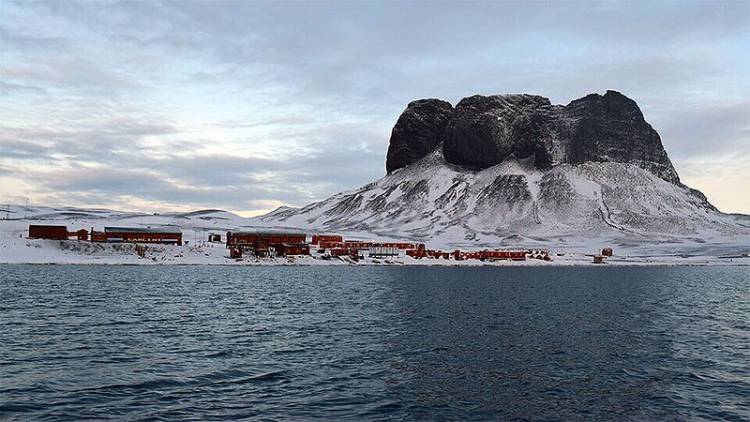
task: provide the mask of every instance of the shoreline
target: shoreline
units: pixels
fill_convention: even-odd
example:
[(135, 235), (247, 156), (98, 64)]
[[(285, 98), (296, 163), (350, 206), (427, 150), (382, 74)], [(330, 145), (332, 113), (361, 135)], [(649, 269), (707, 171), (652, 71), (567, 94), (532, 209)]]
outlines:
[(226, 263), (215, 262), (211, 263), (181, 262), (107, 262), (88, 261), (84, 262), (62, 261), (50, 261), (46, 262), (0, 261), (0, 265), (19, 265), (52, 266), (58, 265), (71, 266), (133, 266), (150, 267), (173, 266), (239, 267), (434, 267), (457, 268), (504, 268), (589, 267), (599, 268), (618, 267), (704, 267), (708, 266), (723, 267), (750, 267), (750, 258), (745, 258), (745, 262), (726, 261), (725, 259), (720, 258), (701, 262), (657, 261), (623, 262), (613, 262), (598, 264), (591, 262), (560, 262), (550, 261), (529, 263), (528, 261), (486, 263), (486, 262), (462, 264), (451, 262), (427, 262), (423, 263), (409, 262), (395, 262), (383, 263), (363, 262), (357, 263), (337, 262), (333, 263), (325, 262), (248, 262)]
[(248, 256), (237, 259), (229, 258), (227, 248), (221, 243), (206, 243), (186, 246), (156, 245), (148, 247), (145, 257), (137, 255), (135, 245), (127, 243), (102, 244), (72, 240), (34, 240), (16, 239), (0, 239), (0, 265), (55, 265), (160, 266), (169, 265), (192, 266), (268, 267), (281, 266), (381, 266), (386, 267), (401, 266), (418, 267), (422, 266), (439, 267), (490, 267), (517, 268), (540, 267), (621, 267), (666, 266), (726, 266), (739, 267), (750, 266), (750, 259), (747, 249), (740, 247), (733, 247), (722, 250), (705, 250), (706, 254), (676, 249), (618, 248), (613, 256), (607, 257), (604, 263), (594, 263), (590, 249), (582, 248), (575, 250), (550, 248), (550, 261), (531, 258), (522, 261), (500, 260), (493, 261), (440, 259), (434, 258), (415, 258), (403, 254), (386, 258), (366, 257), (356, 261), (346, 257), (333, 257), (326, 259), (317, 254), (259, 258)]

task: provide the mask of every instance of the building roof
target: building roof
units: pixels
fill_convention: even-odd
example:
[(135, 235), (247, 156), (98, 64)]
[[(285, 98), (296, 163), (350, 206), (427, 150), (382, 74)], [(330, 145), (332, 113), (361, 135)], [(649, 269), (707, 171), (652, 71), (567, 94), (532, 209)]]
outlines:
[(267, 230), (246, 230), (244, 231), (237, 231), (227, 232), (233, 235), (246, 235), (269, 236), (306, 236), (306, 233), (302, 232), (283, 231)]
[(178, 234), (182, 234), (182, 232), (179, 228), (173, 227), (158, 227), (154, 228), (148, 227), (147, 228), (141, 227), (104, 227), (104, 232), (123, 233), (161, 233)]

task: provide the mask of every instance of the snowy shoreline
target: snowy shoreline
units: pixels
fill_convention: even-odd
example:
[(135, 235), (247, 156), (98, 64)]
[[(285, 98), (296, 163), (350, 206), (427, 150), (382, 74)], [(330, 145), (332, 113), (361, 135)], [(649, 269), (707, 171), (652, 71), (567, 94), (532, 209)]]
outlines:
[(469, 265), (453, 263), (440, 264), (436, 263), (419, 264), (411, 263), (371, 264), (366, 263), (358, 264), (318, 264), (296, 263), (284, 263), (280, 264), (262, 263), (257, 264), (253, 263), (240, 264), (222, 263), (208, 264), (186, 263), (131, 263), (73, 262), (0, 262), (0, 265), (51, 266), (140, 266), (144, 267), (187, 266), (245, 267), (301, 267), (324, 266), (345, 266), (349, 267), (356, 266), (370, 267), (374, 266), (393, 267), (434, 267), (457, 268), (461, 267), (482, 268), (510, 268), (517, 267), (529, 268), (552, 267), (599, 267), (603, 268), (612, 267), (624, 268), (633, 267), (706, 267), (710, 266), (743, 267), (750, 267), (750, 262), (744, 263), (724, 263), (716, 261), (708, 261), (703, 263), (655, 262), (644, 262), (638, 263), (634, 262), (611, 264), (565, 263), (550, 263), (543, 265), (506, 265), (494, 263), (484, 263), (477, 265)]
[[(348, 239), (368, 239), (376, 241), (414, 241), (425, 242), (429, 248), (451, 251), (457, 249), (467, 251), (498, 248), (508, 250), (547, 249), (552, 260), (501, 261), (491, 262), (475, 260), (459, 261), (427, 258), (417, 259), (407, 256), (383, 259), (366, 258), (355, 262), (345, 258), (324, 259), (313, 249), (310, 257), (290, 257), (258, 258), (247, 256), (238, 261), (228, 258), (229, 252), (224, 243), (206, 241), (209, 233), (224, 234), (228, 231), (259, 228), (257, 219), (247, 219), (227, 212), (210, 210), (190, 213), (153, 215), (89, 209), (36, 207), (25, 208), (12, 206), (11, 210), (18, 218), (0, 221), (0, 264), (116, 265), (202, 265), (225, 266), (374, 266), (513, 267), (612, 266), (750, 266), (750, 238), (744, 235), (715, 237), (685, 237), (663, 236), (648, 238), (636, 236), (606, 236), (601, 233), (593, 233), (589, 236), (556, 236), (543, 239), (533, 239), (520, 236), (492, 237), (488, 235), (481, 242), (448, 235), (427, 240), (420, 240), (403, 236), (384, 236), (363, 232), (340, 232)], [(28, 239), (28, 227), (32, 224), (53, 224), (65, 225), (71, 230), (86, 228), (100, 229), (107, 225), (135, 227), (173, 227), (182, 229), (185, 246), (146, 244), (146, 259), (135, 254), (135, 245), (127, 243), (101, 243), (73, 240), (44, 240)], [(614, 256), (606, 259), (605, 264), (593, 264), (593, 255), (600, 253), (603, 247), (614, 247)], [(309, 233), (316, 233), (315, 228), (294, 228)]]
[(317, 255), (305, 256), (261, 258), (249, 257), (234, 259), (228, 257), (228, 251), (222, 243), (206, 243), (188, 246), (162, 245), (148, 245), (145, 258), (135, 254), (135, 244), (102, 244), (73, 240), (36, 240), (18, 238), (0, 241), (0, 264), (39, 265), (101, 265), (114, 266), (118, 265), (139, 266), (177, 265), (194, 266), (307, 266), (395, 266), (486, 267), (590, 267), (681, 266), (750, 266), (750, 256), (656, 255), (617, 255), (607, 258), (604, 264), (594, 264), (592, 254), (582, 253), (551, 254), (552, 261), (529, 259), (522, 261), (489, 261), (469, 260), (461, 261), (425, 258), (417, 259), (407, 256), (394, 257), (389, 259), (368, 257), (356, 261), (349, 258), (333, 258), (325, 259)]

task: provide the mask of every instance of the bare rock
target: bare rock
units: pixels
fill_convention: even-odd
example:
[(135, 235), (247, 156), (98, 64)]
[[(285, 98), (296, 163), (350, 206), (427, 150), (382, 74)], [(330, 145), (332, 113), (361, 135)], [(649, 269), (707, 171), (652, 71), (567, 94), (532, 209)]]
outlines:
[(452, 105), (448, 102), (436, 99), (423, 99), (410, 102), (406, 110), (402, 113), (392, 131), (386, 161), (386, 169), (388, 173), (413, 163), (440, 147), (442, 134), (453, 110)]

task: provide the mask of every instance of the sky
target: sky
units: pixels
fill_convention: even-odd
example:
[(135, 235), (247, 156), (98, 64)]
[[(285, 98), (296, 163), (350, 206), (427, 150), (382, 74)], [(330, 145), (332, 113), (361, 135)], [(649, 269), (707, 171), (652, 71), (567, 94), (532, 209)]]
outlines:
[(385, 174), (385, 156), (391, 129), (408, 102), (418, 98), (441, 98), (456, 104), (461, 98), (476, 94), (530, 93), (546, 96), (554, 103), (565, 104), (586, 94), (614, 89), (635, 100), (660, 137), (683, 182), (704, 192), (721, 211), (750, 214), (750, 7), (750, 2), (614, 2), (533, 1), (529, 2), (339, 2), (101, 1), (93, 2), (0, 0), (0, 203), (92, 207), (158, 212), (218, 208), (248, 216), (261, 214), (282, 205), (301, 206), (378, 179)]

